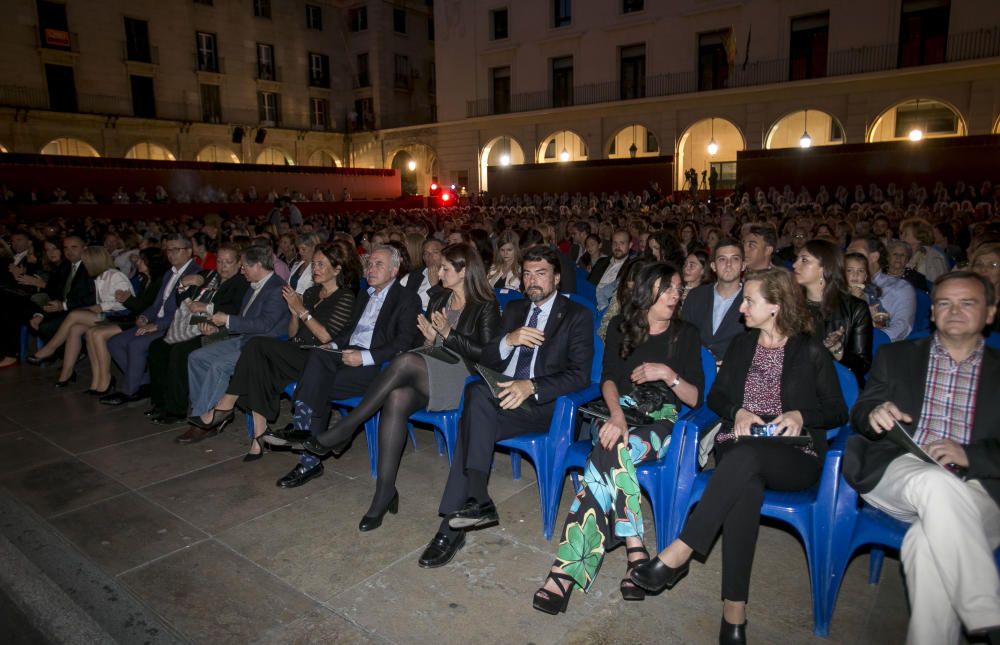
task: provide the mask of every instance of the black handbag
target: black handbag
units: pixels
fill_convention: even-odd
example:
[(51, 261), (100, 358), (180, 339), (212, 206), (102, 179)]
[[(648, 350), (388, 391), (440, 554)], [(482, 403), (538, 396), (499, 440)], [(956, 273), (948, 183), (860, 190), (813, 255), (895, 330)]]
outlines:
[[(630, 393), (619, 397), (619, 402), (629, 427), (641, 427), (650, 426), (665, 421), (675, 422), (678, 416), (679, 410), (669, 390), (657, 383), (644, 383), (634, 387)], [(583, 406), (579, 409), (580, 413), (596, 419), (607, 421), (610, 417), (610, 412), (603, 398)]]

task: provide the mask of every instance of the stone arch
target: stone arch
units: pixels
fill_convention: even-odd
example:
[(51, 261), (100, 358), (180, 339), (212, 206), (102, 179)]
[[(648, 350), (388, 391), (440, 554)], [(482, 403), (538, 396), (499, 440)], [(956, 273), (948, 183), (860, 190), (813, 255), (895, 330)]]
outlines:
[(210, 144), (201, 149), (196, 156), (196, 160), (200, 162), (219, 163), (240, 163), (240, 159), (238, 155), (226, 146), (214, 144)]
[(489, 166), (504, 167), (511, 165), (519, 165), (526, 162), (524, 150), (519, 141), (514, 137), (507, 135), (502, 135), (494, 138), (487, 143), (480, 152), (479, 170), (480, 174), (480, 191), (488, 191), (487, 179)]
[[(685, 186), (685, 172), (691, 168), (695, 168), (701, 185), (701, 173), (705, 172), (707, 177), (713, 164), (718, 164), (717, 169), (720, 174), (720, 188), (727, 188), (728, 184), (735, 181), (735, 172), (736, 154), (746, 148), (746, 139), (741, 129), (730, 120), (720, 117), (709, 117), (697, 121), (686, 128), (678, 140), (676, 154), (675, 172), (676, 188), (682, 190)], [(715, 144), (713, 153), (711, 146)]]
[[(812, 147), (845, 144), (846, 137), (842, 122), (835, 116), (823, 110), (806, 108), (786, 114), (775, 121), (769, 129), (764, 140), (764, 149), (775, 149), (799, 147)], [(803, 145), (802, 139), (808, 133), (808, 145)]]
[(270, 146), (261, 150), (255, 160), (255, 164), (268, 165), (284, 165), (291, 166), (295, 165), (293, 159), (284, 149), (276, 146)]
[(937, 98), (917, 97), (896, 102), (881, 112), (873, 121), (866, 135), (866, 142), (872, 143), (877, 142), (907, 140), (919, 141), (924, 138), (943, 138), (967, 135), (968, 130), (965, 118), (953, 104)]
[(330, 167), (340, 167), (343, 165), (339, 157), (329, 150), (324, 148), (313, 151), (307, 161), (307, 166)]
[(175, 161), (176, 159), (172, 152), (164, 146), (152, 142), (144, 141), (135, 144), (125, 154), (125, 159), (150, 160)]
[(632, 145), (636, 146), (634, 156), (638, 158), (661, 155), (661, 142), (654, 132), (642, 123), (635, 122), (623, 126), (613, 134), (605, 144), (606, 157), (612, 159), (627, 159), (633, 157)]
[(589, 149), (584, 138), (573, 130), (566, 129), (553, 132), (543, 138), (535, 154), (535, 163), (550, 163), (587, 160), (589, 156)]
[(79, 139), (66, 137), (61, 137), (51, 141), (41, 148), (40, 153), (45, 154), (63, 156), (101, 157), (101, 156), (94, 147), (85, 141)]

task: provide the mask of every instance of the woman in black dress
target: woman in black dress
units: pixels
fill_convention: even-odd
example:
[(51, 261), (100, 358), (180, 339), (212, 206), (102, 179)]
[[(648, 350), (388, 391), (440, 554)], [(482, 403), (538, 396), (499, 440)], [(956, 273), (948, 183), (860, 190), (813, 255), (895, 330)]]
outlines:
[[(627, 574), (638, 563), (648, 561), (649, 555), (643, 545), (643, 521), (640, 505), (641, 494), (634, 467), (642, 462), (659, 459), (664, 454), (681, 405), (696, 406), (700, 400), (705, 377), (701, 368), (699, 331), (677, 317), (682, 279), (675, 266), (664, 263), (649, 263), (637, 271), (633, 294), (622, 315), (613, 318), (608, 329), (601, 382), (602, 396), (611, 416), (601, 427), (584, 471), (584, 484), (570, 508), (557, 554), (546, 582), (534, 595), (533, 608), (553, 615), (565, 610), (573, 585), (589, 590), (607, 550), (625, 542), (628, 561)], [(650, 426), (629, 428), (620, 401), (639, 385), (659, 391), (664, 406), (653, 415), (660, 420)], [(625, 600), (643, 600), (646, 593), (626, 576), (619, 587)]]
[(466, 376), (472, 372), (471, 364), (479, 361), (483, 347), (499, 335), (501, 326), (499, 309), (479, 255), (473, 245), (462, 243), (446, 246), (441, 253), (440, 279), (443, 289), (430, 298), (426, 316), (419, 314), (416, 323), (425, 340), (424, 346), (441, 346), (455, 357), (453, 364), (418, 351), (404, 353), (394, 359), (372, 383), (360, 404), (330, 430), (306, 441), (302, 446), (321, 456), (331, 451), (340, 454), (363, 422), (381, 409), (378, 434), (379, 458), (376, 491), (370, 507), (358, 526), (362, 532), (379, 528), (386, 511), (396, 512), (398, 501), (395, 481), (407, 436), (408, 417), (419, 409), (446, 410), (458, 407)]
[(278, 418), (281, 393), (289, 383), (299, 378), (305, 366), (308, 353), (301, 346), (327, 344), (349, 322), (356, 294), (344, 286), (352, 280), (343, 270), (349, 264), (342, 245), (324, 245), (317, 249), (312, 259), (313, 285), (301, 296), (287, 284), (282, 291), (292, 316), (289, 325), (289, 341), (266, 337), (254, 337), (242, 350), (226, 393), (215, 406), (215, 410), (222, 412), (231, 411), (237, 405), (252, 413), (254, 437), (244, 461), (255, 461), (263, 455), (259, 439), (267, 429), (267, 423)]

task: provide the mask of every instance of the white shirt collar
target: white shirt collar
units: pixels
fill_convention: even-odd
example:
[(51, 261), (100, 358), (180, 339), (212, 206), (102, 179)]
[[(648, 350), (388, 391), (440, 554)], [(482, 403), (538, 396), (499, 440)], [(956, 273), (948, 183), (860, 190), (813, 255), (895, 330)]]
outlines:
[(171, 270), (175, 275), (179, 275), (184, 272), (193, 260), (193, 256), (192, 258), (188, 260), (185, 264), (178, 268), (172, 265)]
[(274, 274), (272, 270), (272, 272), (268, 272), (260, 281), (250, 283), (250, 287), (255, 291), (260, 289), (270, 278)]

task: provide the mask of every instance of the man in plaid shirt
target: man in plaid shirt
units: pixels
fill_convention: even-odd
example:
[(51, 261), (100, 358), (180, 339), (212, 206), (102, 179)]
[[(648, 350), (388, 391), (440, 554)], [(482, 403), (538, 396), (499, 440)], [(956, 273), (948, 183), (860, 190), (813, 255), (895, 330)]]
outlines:
[[(1000, 643), (1000, 583), (993, 553), (1000, 543), (1000, 352), (985, 346), (982, 331), (996, 316), (995, 296), (991, 283), (972, 272), (956, 271), (937, 278), (932, 293), (932, 317), (937, 330), (928, 338), (884, 345), (876, 356), (867, 384), (852, 413), (852, 423), (858, 435), (850, 437), (844, 457), (844, 476), (868, 503), (911, 526), (903, 539), (901, 551), (911, 609), (907, 644), (958, 644), (963, 624), (970, 634), (986, 636), (991, 643)], [(892, 442), (880, 438), (898, 421), (942, 468), (909, 454)]]

